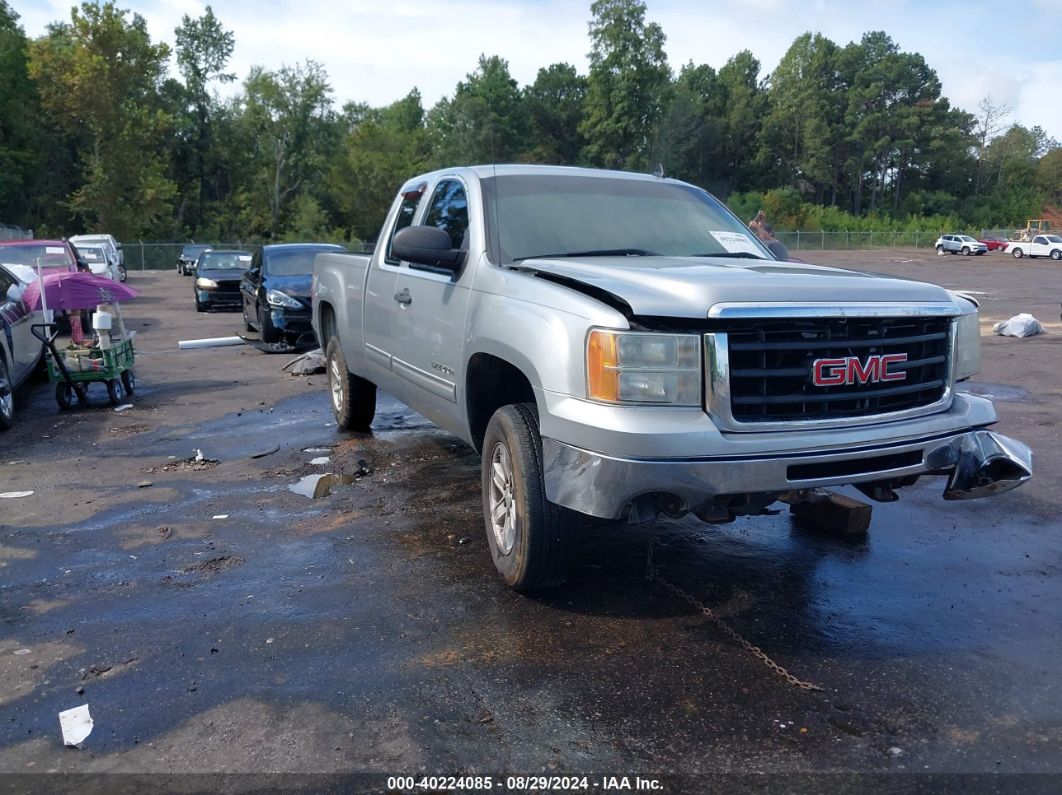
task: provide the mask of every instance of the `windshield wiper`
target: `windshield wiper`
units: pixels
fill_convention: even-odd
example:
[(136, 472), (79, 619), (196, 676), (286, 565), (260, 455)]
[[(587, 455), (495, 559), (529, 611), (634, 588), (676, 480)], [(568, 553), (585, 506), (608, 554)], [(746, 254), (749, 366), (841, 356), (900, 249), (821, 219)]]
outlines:
[(532, 255), (523, 257), (515, 258), (513, 262), (519, 262), (529, 259), (539, 259), (581, 257), (616, 256), (657, 256), (656, 252), (633, 248), (619, 248), (617, 249), (604, 249), (545, 254)]
[(706, 253), (691, 255), (697, 257), (737, 258), (742, 259), (747, 259), (766, 260), (766, 258), (757, 255), (750, 252), (722, 252), (720, 253)]

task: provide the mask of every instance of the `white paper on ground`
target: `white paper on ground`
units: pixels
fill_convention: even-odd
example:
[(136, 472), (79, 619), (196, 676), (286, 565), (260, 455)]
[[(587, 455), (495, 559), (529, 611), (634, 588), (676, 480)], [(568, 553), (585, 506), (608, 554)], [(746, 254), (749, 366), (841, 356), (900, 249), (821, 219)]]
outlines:
[(0, 499), (13, 499), (22, 498), (30, 496), (35, 492), (31, 491), (14, 491), (12, 492), (8, 492), (0, 493)]
[(87, 704), (58, 713), (62, 731), (64, 744), (68, 746), (79, 746), (91, 734), (94, 725), (89, 710), (89, 706)]
[(220, 514), (212, 516), (212, 519), (217, 520), (221, 520), (229, 518), (229, 514)]
[(325, 465), (330, 462), (330, 458), (327, 456), (312, 458), (309, 463), (316, 466)]

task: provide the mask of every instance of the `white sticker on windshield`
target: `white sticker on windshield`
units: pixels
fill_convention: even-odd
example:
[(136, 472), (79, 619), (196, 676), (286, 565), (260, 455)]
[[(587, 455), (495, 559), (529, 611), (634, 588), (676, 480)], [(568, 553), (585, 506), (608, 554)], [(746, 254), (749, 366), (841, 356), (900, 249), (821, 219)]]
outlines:
[(729, 253), (746, 252), (762, 258), (763, 254), (761, 250), (749, 236), (739, 232), (717, 231), (709, 231), (709, 234)]
[(62, 254), (66, 252), (65, 248), (57, 246), (46, 246), (45, 250), (47, 254)]
[(249, 262), (253, 259), (251, 255), (239, 255), (238, 257), (239, 261), (244, 262)]

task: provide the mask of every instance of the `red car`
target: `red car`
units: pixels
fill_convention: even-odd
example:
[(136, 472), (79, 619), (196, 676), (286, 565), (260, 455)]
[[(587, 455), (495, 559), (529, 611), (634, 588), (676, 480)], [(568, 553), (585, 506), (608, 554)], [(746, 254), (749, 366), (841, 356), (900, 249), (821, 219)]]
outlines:
[(1000, 237), (986, 237), (984, 238), (978, 239), (978, 242), (984, 243), (989, 251), (1002, 250), (1006, 247), (1007, 239)]
[(70, 243), (60, 240), (21, 239), (17, 240), (0, 241), (0, 264), (25, 266), (37, 271), (38, 264), (48, 273), (63, 271), (75, 272), (78, 270), (76, 253)]

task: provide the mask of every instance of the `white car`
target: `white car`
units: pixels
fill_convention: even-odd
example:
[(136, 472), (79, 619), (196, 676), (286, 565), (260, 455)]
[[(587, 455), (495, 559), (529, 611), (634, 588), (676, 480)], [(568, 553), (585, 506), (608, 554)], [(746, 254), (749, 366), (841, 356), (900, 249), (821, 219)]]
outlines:
[(968, 235), (957, 235), (947, 234), (941, 236), (934, 244), (939, 254), (949, 252), (953, 254), (963, 254), (964, 256), (985, 254), (988, 250), (987, 245)]
[(22, 300), (26, 284), (36, 276), (31, 273), (17, 273), (12, 269), (0, 264), (0, 431), (10, 428), (14, 421), (14, 391), (29, 378), (40, 362), (44, 347), (43, 342), (32, 333), (31, 325), (45, 322), (44, 313), (40, 311), (29, 312)]
[(80, 259), (84, 261), (94, 275), (103, 276), (119, 282), (118, 267), (102, 246), (91, 246), (83, 244), (75, 244), (75, 248)]
[(1005, 251), (1016, 258), (1046, 256), (1054, 260), (1062, 259), (1062, 236), (1051, 234), (1038, 234), (1030, 241), (1011, 241), (1007, 243)]
[(126, 282), (127, 274), (124, 264), (124, 253), (121, 245), (112, 235), (106, 234), (89, 234), (69, 237), (69, 242), (80, 251), (86, 247), (98, 247), (103, 249), (108, 259), (112, 264), (115, 275), (111, 277), (121, 282)]

